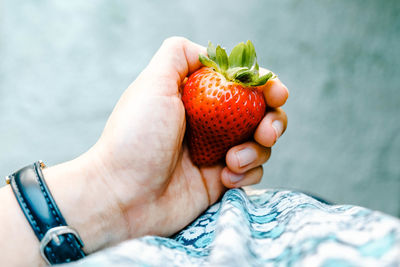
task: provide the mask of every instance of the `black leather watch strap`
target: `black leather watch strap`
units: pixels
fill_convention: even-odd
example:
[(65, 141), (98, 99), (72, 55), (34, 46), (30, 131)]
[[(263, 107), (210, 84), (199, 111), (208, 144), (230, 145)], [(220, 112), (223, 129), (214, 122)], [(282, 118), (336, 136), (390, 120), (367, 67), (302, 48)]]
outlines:
[(82, 249), (83, 244), (77, 232), (68, 226), (56, 204), (46, 184), (41, 169), (46, 166), (41, 162), (37, 162), (25, 167), (6, 178), (7, 182), (11, 185), (12, 189), (21, 208), (32, 228), (35, 234), (41, 243), (41, 253), (48, 264), (56, 264), (70, 262), (83, 258), (85, 254)]

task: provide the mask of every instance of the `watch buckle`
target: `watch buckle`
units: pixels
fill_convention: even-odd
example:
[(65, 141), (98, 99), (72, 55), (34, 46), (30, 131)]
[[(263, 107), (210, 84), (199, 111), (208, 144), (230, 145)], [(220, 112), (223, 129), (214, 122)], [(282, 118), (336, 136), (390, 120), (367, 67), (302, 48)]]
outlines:
[(40, 243), (40, 251), (41, 255), (48, 265), (51, 265), (45, 254), (45, 249), (48, 244), (52, 241), (55, 241), (58, 246), (60, 242), (59, 236), (61, 235), (68, 234), (73, 234), (76, 239), (81, 247), (85, 247), (84, 246), (83, 242), (77, 231), (67, 226), (60, 226), (49, 229), (41, 240)]

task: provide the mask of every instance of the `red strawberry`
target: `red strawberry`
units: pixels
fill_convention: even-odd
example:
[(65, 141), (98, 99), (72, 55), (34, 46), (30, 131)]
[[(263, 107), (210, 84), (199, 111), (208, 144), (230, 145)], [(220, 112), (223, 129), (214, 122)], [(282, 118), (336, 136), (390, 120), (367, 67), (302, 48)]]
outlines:
[(248, 40), (246, 44), (241, 43), (236, 46), (228, 57), (225, 50), (219, 46), (215, 48), (210, 42), (207, 51), (208, 57), (199, 54), (199, 59), (204, 66), (189, 77), (183, 91), (182, 100), (185, 106), (188, 125), (188, 141), (191, 157), (194, 163), (198, 165), (212, 165), (224, 159), (225, 155), (230, 148), (251, 138), (257, 126), (264, 116), (266, 111), (266, 105), (263, 93), (257, 87), (264, 84), (272, 77), (272, 73), (260, 76), (254, 45)]

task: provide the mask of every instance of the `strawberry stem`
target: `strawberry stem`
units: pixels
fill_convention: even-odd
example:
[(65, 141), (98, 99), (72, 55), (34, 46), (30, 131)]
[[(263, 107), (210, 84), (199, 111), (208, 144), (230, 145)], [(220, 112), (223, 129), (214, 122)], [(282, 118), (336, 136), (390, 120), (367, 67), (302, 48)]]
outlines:
[(270, 72), (262, 76), (259, 73), (259, 67), (254, 46), (250, 40), (245, 43), (241, 42), (233, 48), (229, 56), (229, 58), (224, 48), (219, 45), (216, 48), (210, 41), (207, 50), (208, 56), (199, 55), (199, 60), (204, 66), (212, 68), (225, 76), (227, 80), (241, 84), (247, 87), (259, 86), (264, 85), (267, 81), (273, 77), (273, 74)]

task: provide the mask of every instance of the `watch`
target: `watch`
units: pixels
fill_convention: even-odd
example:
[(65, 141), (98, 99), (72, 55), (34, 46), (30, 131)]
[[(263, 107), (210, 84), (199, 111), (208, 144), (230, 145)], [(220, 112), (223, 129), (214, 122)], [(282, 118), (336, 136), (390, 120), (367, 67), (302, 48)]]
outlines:
[(10, 185), (19, 204), (32, 229), (40, 242), (40, 252), (47, 264), (57, 264), (70, 262), (86, 257), (83, 249), (84, 245), (77, 231), (68, 226), (49, 190), (43, 176), (42, 169), (46, 167), (42, 161), (38, 161), (21, 169), (14, 173), (6, 177), (6, 183)]

